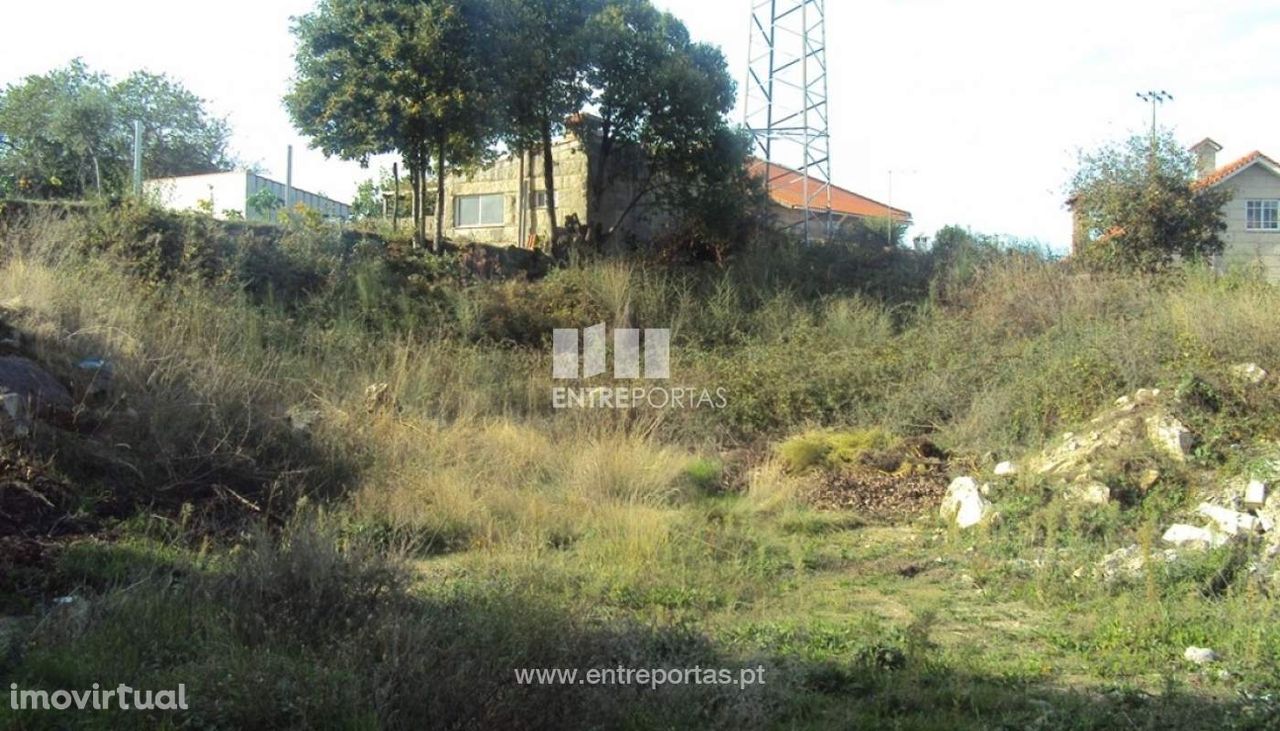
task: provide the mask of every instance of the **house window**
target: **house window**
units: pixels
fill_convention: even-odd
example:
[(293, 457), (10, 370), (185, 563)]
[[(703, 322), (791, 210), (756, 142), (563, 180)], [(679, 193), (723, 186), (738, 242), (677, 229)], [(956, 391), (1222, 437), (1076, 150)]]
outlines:
[(504, 196), (500, 194), (489, 194), (487, 195), (478, 195), (456, 196), (455, 201), (455, 227), (489, 227), (502, 226), (505, 220), (504, 213)]
[(539, 190), (533, 192), (533, 204), (535, 208), (542, 209), (547, 206), (547, 192), (544, 190)]
[(1266, 231), (1280, 230), (1280, 200), (1248, 200), (1246, 204), (1246, 229)]

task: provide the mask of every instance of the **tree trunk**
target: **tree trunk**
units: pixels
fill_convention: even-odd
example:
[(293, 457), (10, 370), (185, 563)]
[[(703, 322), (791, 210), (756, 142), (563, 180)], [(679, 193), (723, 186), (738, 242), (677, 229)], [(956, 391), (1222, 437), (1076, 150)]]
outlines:
[(594, 174), (590, 176), (589, 194), (587, 223), (588, 227), (588, 241), (594, 245), (600, 244), (602, 226), (599, 220), (601, 213), (601, 205), (604, 192), (607, 186), (607, 175), (609, 159), (611, 154), (613, 143), (610, 124), (607, 119), (602, 122), (600, 146), (597, 152)]
[(436, 195), (435, 214), (435, 234), (433, 246), (435, 253), (441, 253), (444, 240), (445, 171), (446, 145), (446, 137), (442, 132), (437, 139)]
[(544, 181), (544, 186), (546, 197), (546, 210), (551, 234), (550, 239), (555, 242), (557, 222), (555, 199), (554, 162), (552, 154), (552, 147), (551, 126), (549, 118), (544, 118), (541, 132), (542, 136), (543, 169)]
[(413, 249), (423, 246), (425, 237), (422, 212), (423, 204), (421, 193), (421, 180), (424, 174), (416, 160), (410, 168), (410, 182), (412, 190), (412, 195), (413, 241)]
[[(537, 211), (536, 198), (534, 194), (534, 183), (536, 179), (536, 173), (534, 169), (534, 161), (535, 155), (534, 151), (531, 147), (527, 152), (528, 164), (528, 177), (526, 184), (528, 195), (527, 207), (528, 209), (528, 223), (527, 232), (536, 242), (537, 234)], [(527, 244), (527, 241), (522, 243)]]

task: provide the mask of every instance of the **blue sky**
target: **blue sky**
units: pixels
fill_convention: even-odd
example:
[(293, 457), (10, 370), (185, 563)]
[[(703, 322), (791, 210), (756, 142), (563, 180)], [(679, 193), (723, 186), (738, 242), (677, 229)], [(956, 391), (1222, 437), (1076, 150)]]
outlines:
[[(1160, 119), (1188, 144), (1210, 135), (1224, 146), (1220, 161), (1257, 149), (1280, 156), (1280, 68), (1274, 48), (1280, 33), (1280, 4), (1234, 0), (1164, 0), (1160, 1), (1078, 0), (1070, 4), (999, 0), (827, 0), (833, 175), (835, 183), (884, 201), (893, 169), (892, 204), (914, 212), (917, 235), (951, 222), (1066, 248), (1070, 224), (1061, 202), (1078, 150), (1148, 128), (1150, 109), (1133, 96), (1139, 90), (1167, 89), (1176, 99), (1162, 108)], [(0, 52), (0, 85), (83, 57), (92, 67), (120, 76), (137, 67), (170, 74), (207, 100), (233, 123), (235, 152), (279, 176), (283, 171), (285, 145), (295, 144), (295, 177), (301, 186), (346, 199), (368, 172), (306, 149), (279, 104), (293, 68), (289, 17), (308, 11), (312, 0), (227, 0), (214, 4), (174, 0), (48, 1), (7, 4)], [(736, 80), (745, 79), (750, 0), (654, 0), (684, 20), (695, 38), (722, 46)]]

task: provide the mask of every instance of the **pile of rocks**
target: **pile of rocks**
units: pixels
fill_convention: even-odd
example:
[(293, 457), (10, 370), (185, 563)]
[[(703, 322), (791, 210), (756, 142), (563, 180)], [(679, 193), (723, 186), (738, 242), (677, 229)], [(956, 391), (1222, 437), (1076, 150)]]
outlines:
[[(1031, 469), (1035, 472), (1065, 484), (1064, 497), (1084, 503), (1107, 504), (1112, 498), (1112, 488), (1095, 477), (1094, 468), (1110, 454), (1128, 455), (1146, 450), (1176, 462), (1185, 462), (1193, 447), (1193, 436), (1189, 429), (1164, 406), (1161, 389), (1140, 389), (1133, 394), (1119, 397), (1112, 407), (1094, 417), (1090, 423), (1093, 428), (1083, 433), (1066, 432), (1056, 441), (1054, 446), (1032, 460)], [(1158, 470), (1148, 469), (1136, 478), (1141, 489), (1149, 489), (1160, 477)]]

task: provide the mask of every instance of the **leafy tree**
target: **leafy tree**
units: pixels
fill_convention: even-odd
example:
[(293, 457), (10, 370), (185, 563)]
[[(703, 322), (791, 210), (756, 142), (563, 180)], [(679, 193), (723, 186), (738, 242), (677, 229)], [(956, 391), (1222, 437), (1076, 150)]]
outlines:
[(118, 194), (126, 190), (131, 176), (134, 119), (144, 124), (144, 169), (151, 175), (191, 174), (231, 168), (227, 148), (229, 129), (225, 121), (210, 115), (199, 98), (169, 78), (137, 71), (117, 84), (77, 59), (64, 68), (26, 78), (0, 92), (0, 190), (35, 197), (82, 197), (87, 194)]
[(1195, 185), (1194, 157), (1166, 132), (1155, 137), (1135, 136), (1081, 156), (1080, 166), (1072, 181), (1072, 206), (1089, 241), (1081, 255), (1083, 259), (1101, 267), (1127, 270), (1156, 271), (1167, 267), (1177, 259), (1189, 261), (1205, 259), (1221, 252), (1224, 245), (1218, 234), (1226, 228), (1221, 210), (1231, 195), (1225, 191)]
[[(600, 111), (599, 129), (586, 136), (597, 144), (587, 216), (594, 236), (605, 234), (600, 216), (601, 201), (619, 170), (629, 177), (642, 170), (631, 201), (620, 217), (625, 218), (646, 196), (682, 214), (696, 207), (697, 193), (745, 175), (746, 147), (737, 143), (724, 118), (734, 104), (734, 84), (728, 75), (724, 55), (714, 46), (692, 42), (684, 25), (671, 14), (657, 11), (648, 0), (614, 0), (589, 20), (586, 36), (589, 40), (586, 80), (592, 90), (592, 102)], [(639, 160), (626, 159), (629, 150), (639, 151)], [(609, 223), (615, 229), (621, 220)]]
[(66, 67), (41, 76), (31, 76), (7, 88), (0, 98), (0, 131), (5, 139), (0, 151), (0, 177), (6, 181), (4, 186), (20, 195), (36, 197), (81, 197), (91, 190), (101, 190), (104, 182), (109, 190), (117, 183), (112, 152), (105, 139), (114, 125), (109, 80), (103, 75), (91, 72), (78, 58)]
[(294, 31), (299, 41), (296, 80), (285, 101), (295, 125), (324, 153), (366, 163), (373, 154), (399, 152), (409, 172), (414, 203), (415, 243), (425, 242), (426, 192), (429, 174), (436, 175), (436, 246), (442, 241), (444, 179), (449, 169), (473, 164), (485, 156), (491, 136), (489, 121), (492, 93), (487, 81), (491, 65), (483, 39), (488, 32), (487, 6), (479, 0), (322, 0), (314, 11), (296, 21)]
[(144, 169), (148, 175), (155, 177), (198, 174), (232, 169), (235, 165), (228, 152), (230, 128), (226, 120), (209, 115), (202, 100), (177, 82), (165, 76), (136, 70), (113, 88), (112, 97), (119, 127), (113, 138), (122, 141), (124, 155), (131, 155), (134, 119), (142, 121), (143, 133)]
[(367, 179), (358, 185), (356, 195), (351, 205), (352, 216), (357, 220), (364, 220), (381, 216), (383, 211), (382, 200), (382, 189), (379, 183), (372, 179)]
[(502, 79), (502, 116), (499, 122), (501, 137), (510, 149), (521, 152), (541, 151), (547, 216), (554, 231), (556, 220), (553, 137), (564, 132), (564, 120), (581, 109), (590, 96), (584, 81), (586, 39), (584, 33), (588, 21), (602, 6), (602, 0), (496, 0), (494, 16)]
[(276, 211), (284, 206), (284, 201), (277, 196), (270, 188), (263, 187), (247, 197), (246, 204), (249, 211), (268, 220), (274, 219)]

